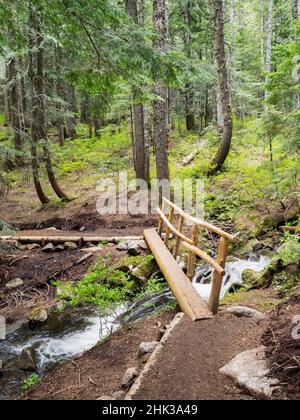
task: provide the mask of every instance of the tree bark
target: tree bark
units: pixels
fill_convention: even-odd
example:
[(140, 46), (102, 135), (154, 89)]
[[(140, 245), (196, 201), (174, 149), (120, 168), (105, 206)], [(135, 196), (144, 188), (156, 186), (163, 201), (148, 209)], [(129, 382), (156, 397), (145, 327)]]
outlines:
[[(155, 80), (155, 94), (157, 98), (154, 103), (154, 138), (156, 161), (157, 176), (158, 180), (169, 180), (168, 145), (168, 136), (169, 132), (168, 127), (168, 89), (161, 78), (160, 69), (156, 67), (154, 76)], [(168, 29), (167, 25), (168, 19), (167, 12), (168, 14), (166, 0), (153, 0), (153, 20), (155, 36), (153, 44), (154, 49), (158, 54), (162, 54), (167, 51), (168, 41)]]
[(35, 35), (34, 34), (35, 56), (35, 72), (33, 78), (33, 116), (32, 133), (33, 141), (36, 145), (40, 141), (42, 142), (45, 165), (48, 178), (51, 185), (54, 191), (58, 197), (65, 200), (69, 200), (68, 196), (63, 192), (57, 180), (53, 169), (47, 134), (47, 128), (45, 106), (45, 97), (44, 74), (44, 60), (43, 39), (41, 30), (41, 26), (37, 12), (38, 11), (33, 11), (36, 15), (33, 21), (35, 25), (33, 28)]
[(223, 0), (214, 0), (214, 8), (215, 12), (214, 17), (215, 41), (215, 55), (217, 67), (219, 92), (220, 94), (220, 103), (222, 107), (222, 113), (224, 117), (224, 123), (221, 142), (219, 149), (215, 158), (212, 163), (212, 168), (209, 174), (214, 174), (222, 168), (226, 160), (230, 150), (232, 138), (233, 126), (232, 114), (230, 100), (230, 94), (228, 80), (227, 64), (225, 48), (224, 27), (224, 19)]
[(11, 118), (12, 126), (14, 133), (14, 145), (15, 149), (18, 154), (17, 161), (20, 165), (22, 163), (22, 159), (21, 155), (23, 151), (24, 147), (24, 131), (25, 127), (23, 109), (22, 95), (21, 78), (19, 62), (18, 58), (15, 55), (11, 60), (9, 64), (9, 74), (11, 83), (10, 98)]
[(300, 1), (298, 0), (292, 0), (292, 15), (294, 20), (298, 20), (299, 19), (300, 5)]
[[(265, 81), (266, 85), (265, 92), (265, 101), (267, 101), (270, 95), (270, 93), (267, 86), (270, 80), (270, 76), (272, 68), (272, 60), (273, 28), (273, 0), (269, 0), (268, 22), (267, 27), (267, 38), (266, 59), (266, 64), (265, 68), (266, 72), (266, 77)], [(269, 105), (265, 104), (265, 111), (268, 111), (268, 106)]]
[[(186, 127), (188, 131), (193, 131), (196, 129), (195, 116), (195, 112), (194, 108), (195, 104), (193, 87), (192, 83), (187, 83), (186, 88), (185, 100), (186, 112)], [(191, 18), (190, 9), (191, 5), (190, 0), (185, 0), (183, 13), (184, 19), (184, 42), (186, 54), (189, 60), (191, 59)]]
[[(148, 183), (150, 182), (149, 163), (149, 149), (146, 144), (145, 112), (144, 105), (140, 101), (141, 88), (135, 87), (132, 92), (133, 108), (133, 137), (134, 157), (136, 178), (139, 179), (144, 180)], [(144, 19), (141, 15), (144, 11), (143, 5), (138, 6), (137, 0), (126, 0), (125, 3), (127, 13), (137, 25), (143, 25)]]
[(29, 5), (29, 19), (28, 23), (29, 29), (29, 65), (28, 70), (29, 74), (29, 78), (31, 85), (31, 106), (32, 110), (31, 121), (31, 139), (30, 143), (31, 155), (31, 163), (33, 179), (37, 195), (40, 201), (43, 205), (48, 203), (50, 201), (44, 192), (40, 180), (40, 162), (38, 154), (38, 145), (40, 137), (39, 134), (39, 128), (37, 123), (37, 119), (39, 115), (39, 103), (36, 91), (36, 85), (37, 83), (35, 73), (35, 61), (33, 55), (35, 47), (35, 40), (36, 36), (35, 25), (36, 20), (35, 11), (31, 3)]

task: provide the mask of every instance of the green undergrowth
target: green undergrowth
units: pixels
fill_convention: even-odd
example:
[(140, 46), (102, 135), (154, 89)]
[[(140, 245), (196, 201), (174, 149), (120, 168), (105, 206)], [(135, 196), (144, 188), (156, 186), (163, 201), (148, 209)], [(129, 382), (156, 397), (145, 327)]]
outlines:
[(102, 311), (116, 307), (125, 302), (132, 301), (137, 298), (164, 290), (166, 286), (165, 280), (158, 275), (155, 275), (155, 264), (153, 256), (139, 257), (127, 257), (117, 262), (112, 262), (110, 255), (100, 258), (98, 263), (92, 266), (84, 278), (77, 282), (64, 282), (60, 281), (52, 283), (60, 291), (59, 298), (62, 302), (73, 307), (84, 306), (92, 306), (96, 307)]

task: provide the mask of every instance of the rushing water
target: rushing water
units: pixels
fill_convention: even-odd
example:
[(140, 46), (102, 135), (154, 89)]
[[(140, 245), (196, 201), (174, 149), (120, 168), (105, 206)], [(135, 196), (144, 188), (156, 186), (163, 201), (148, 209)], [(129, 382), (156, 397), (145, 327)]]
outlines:
[[(225, 269), (226, 273), (224, 277), (223, 282), (221, 293), (221, 298), (223, 298), (233, 285), (238, 284), (242, 284), (242, 274), (244, 270), (249, 269), (254, 270), (252, 271), (260, 272), (264, 270), (268, 264), (270, 260), (267, 256), (259, 255), (252, 254), (248, 258), (244, 260), (236, 259), (235, 261), (227, 263)], [(208, 301), (210, 294), (212, 285), (213, 271), (211, 267), (205, 264), (197, 267), (195, 276), (193, 280), (193, 284), (195, 288), (201, 297), (206, 301)]]
[[(101, 316), (95, 312), (77, 311), (78, 312), (67, 311), (60, 313), (54, 313), (50, 315), (47, 324), (37, 330), (31, 331), (26, 322), (17, 326), (7, 337), (5, 341), (0, 342), (0, 358), (4, 364), (4, 375), (0, 380), (0, 400), (13, 398), (20, 394), (22, 382), (30, 375), (19, 369), (19, 357), (24, 349), (30, 348), (34, 351), (37, 367), (37, 371), (41, 376), (59, 364), (80, 355), (94, 346), (117, 329), (124, 322), (130, 322), (143, 319), (175, 301), (171, 291), (167, 289), (163, 292), (144, 297), (131, 304), (124, 305), (106, 316)], [(255, 271), (261, 271), (265, 268), (269, 261), (268, 257), (251, 255), (247, 260), (237, 260), (227, 263), (221, 295), (223, 297), (233, 284), (242, 284), (242, 272), (246, 269), (251, 269)], [(207, 301), (210, 294), (212, 278), (212, 269), (206, 265), (197, 266), (197, 271), (193, 283), (198, 292)]]
[(120, 307), (116, 310), (110, 311), (110, 315), (102, 316), (93, 311), (88, 312), (84, 311), (56, 313), (50, 315), (46, 324), (37, 330), (31, 331), (28, 327), (27, 321), (17, 326), (14, 332), (10, 333), (5, 341), (0, 342), (0, 358), (4, 363), (4, 375), (0, 380), (0, 400), (13, 398), (20, 394), (22, 382), (31, 374), (19, 370), (19, 357), (24, 349), (31, 348), (35, 355), (38, 374), (43, 375), (59, 364), (82, 354), (93, 347), (100, 341), (118, 329), (123, 322), (129, 322), (143, 319), (151, 314), (160, 310), (175, 300), (170, 290), (161, 293), (157, 293), (142, 298), (131, 304)]

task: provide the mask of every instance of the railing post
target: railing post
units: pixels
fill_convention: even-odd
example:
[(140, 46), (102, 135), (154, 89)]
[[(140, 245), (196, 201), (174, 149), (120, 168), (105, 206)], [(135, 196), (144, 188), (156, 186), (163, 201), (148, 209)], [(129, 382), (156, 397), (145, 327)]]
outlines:
[[(192, 282), (194, 275), (195, 271), (196, 259), (196, 255), (192, 252), (190, 252), (189, 255), (188, 259), (187, 272), (187, 276)], [(193, 245), (197, 247), (199, 238), (199, 227), (198, 225), (194, 225), (193, 229), (192, 236)]]
[[(177, 236), (173, 252), (173, 256), (176, 260), (177, 259), (179, 251), (180, 244), (181, 238)], [(178, 230), (181, 234), (182, 233), (184, 222), (184, 218), (181, 214), (178, 225)]]
[[(160, 216), (159, 221), (158, 233), (160, 237), (162, 236), (163, 226), (163, 220)], [(161, 207), (162, 213), (164, 210), (164, 201), (162, 201)]]
[[(167, 248), (169, 243), (169, 238), (171, 231), (169, 227), (167, 225), (167, 227), (166, 231), (165, 236), (166, 234), (164, 242)], [(173, 223), (174, 215), (174, 209), (172, 206), (170, 209), (169, 215), (169, 219), (168, 219), (171, 224)]]
[[(220, 294), (224, 275), (220, 274), (215, 269), (214, 273), (213, 278), (212, 288), (209, 301), (209, 307), (213, 314), (217, 316), (219, 308)], [(225, 268), (226, 260), (228, 252), (229, 240), (223, 237), (220, 240), (218, 255), (217, 262), (221, 267)]]

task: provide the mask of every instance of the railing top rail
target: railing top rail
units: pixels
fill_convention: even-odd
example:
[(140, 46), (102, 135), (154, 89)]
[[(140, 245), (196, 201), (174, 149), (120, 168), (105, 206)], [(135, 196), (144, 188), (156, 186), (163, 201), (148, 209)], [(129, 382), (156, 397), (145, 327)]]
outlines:
[(236, 237), (232, 235), (213, 225), (207, 222), (201, 220), (186, 213), (179, 207), (164, 197), (163, 196), (163, 201), (168, 205), (174, 208), (177, 212), (179, 214), (187, 220), (188, 220), (194, 224), (202, 227), (210, 231), (215, 233), (220, 236), (228, 240), (232, 240)]

